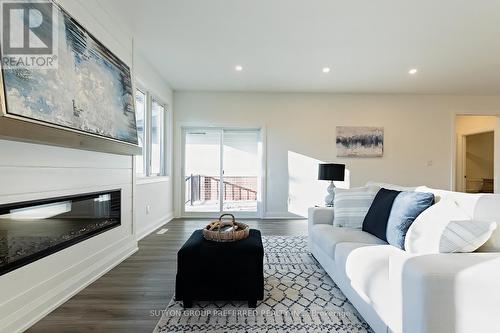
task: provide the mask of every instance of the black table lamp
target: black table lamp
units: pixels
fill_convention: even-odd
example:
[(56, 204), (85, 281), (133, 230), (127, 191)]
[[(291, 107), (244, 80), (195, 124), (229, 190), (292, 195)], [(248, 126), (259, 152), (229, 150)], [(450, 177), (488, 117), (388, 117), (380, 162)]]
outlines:
[(329, 194), (325, 198), (325, 203), (327, 207), (333, 207), (335, 185), (333, 181), (344, 181), (345, 177), (345, 164), (337, 164), (329, 163), (327, 164), (319, 164), (318, 176), (318, 180), (326, 180), (331, 182), (327, 190)]

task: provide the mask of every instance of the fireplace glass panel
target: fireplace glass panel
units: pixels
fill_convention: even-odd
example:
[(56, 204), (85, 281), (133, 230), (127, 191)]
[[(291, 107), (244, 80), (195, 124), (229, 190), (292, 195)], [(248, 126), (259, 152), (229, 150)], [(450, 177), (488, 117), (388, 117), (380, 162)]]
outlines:
[(10, 204), (0, 206), (0, 275), (8, 272), (110, 229), (120, 225), (121, 221), (121, 191), (115, 191), (94, 193)]

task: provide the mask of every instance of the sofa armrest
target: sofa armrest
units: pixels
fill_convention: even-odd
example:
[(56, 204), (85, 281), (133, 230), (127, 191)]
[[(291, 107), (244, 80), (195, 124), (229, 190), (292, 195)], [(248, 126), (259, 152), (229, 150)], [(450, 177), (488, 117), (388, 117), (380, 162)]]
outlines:
[(308, 220), (309, 226), (311, 226), (317, 224), (326, 224), (333, 225), (334, 215), (334, 210), (333, 208), (325, 207), (313, 207), (308, 209)]
[[(409, 333), (442, 333), (489, 332), (500, 332), (500, 322), (497, 317), (500, 312), (500, 303), (497, 298), (500, 293), (500, 253), (458, 253), (454, 254), (442, 254), (410, 256), (400, 264), (400, 284), (402, 307), (402, 332)], [(397, 269), (390, 272), (392, 281), (397, 280)]]

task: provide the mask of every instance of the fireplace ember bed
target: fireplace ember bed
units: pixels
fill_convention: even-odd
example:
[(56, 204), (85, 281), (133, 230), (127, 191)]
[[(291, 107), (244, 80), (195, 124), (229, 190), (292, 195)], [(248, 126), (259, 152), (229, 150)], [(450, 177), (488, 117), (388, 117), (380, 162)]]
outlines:
[(112, 190), (110, 191), (89, 193), (53, 198), (6, 204), (0, 206), (0, 275), (2, 275), (92, 237), (121, 225), (121, 190)]

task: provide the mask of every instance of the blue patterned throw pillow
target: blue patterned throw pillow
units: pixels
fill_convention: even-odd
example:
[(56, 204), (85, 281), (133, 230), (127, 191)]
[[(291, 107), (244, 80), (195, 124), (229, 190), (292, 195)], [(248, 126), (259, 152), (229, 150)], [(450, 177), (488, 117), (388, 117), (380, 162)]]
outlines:
[(407, 232), (411, 225), (420, 214), (434, 203), (434, 196), (432, 193), (416, 192), (412, 192), (404, 191), (399, 194), (394, 201), (387, 225), (386, 236), (388, 243), (403, 250), (404, 248), (405, 237)]

